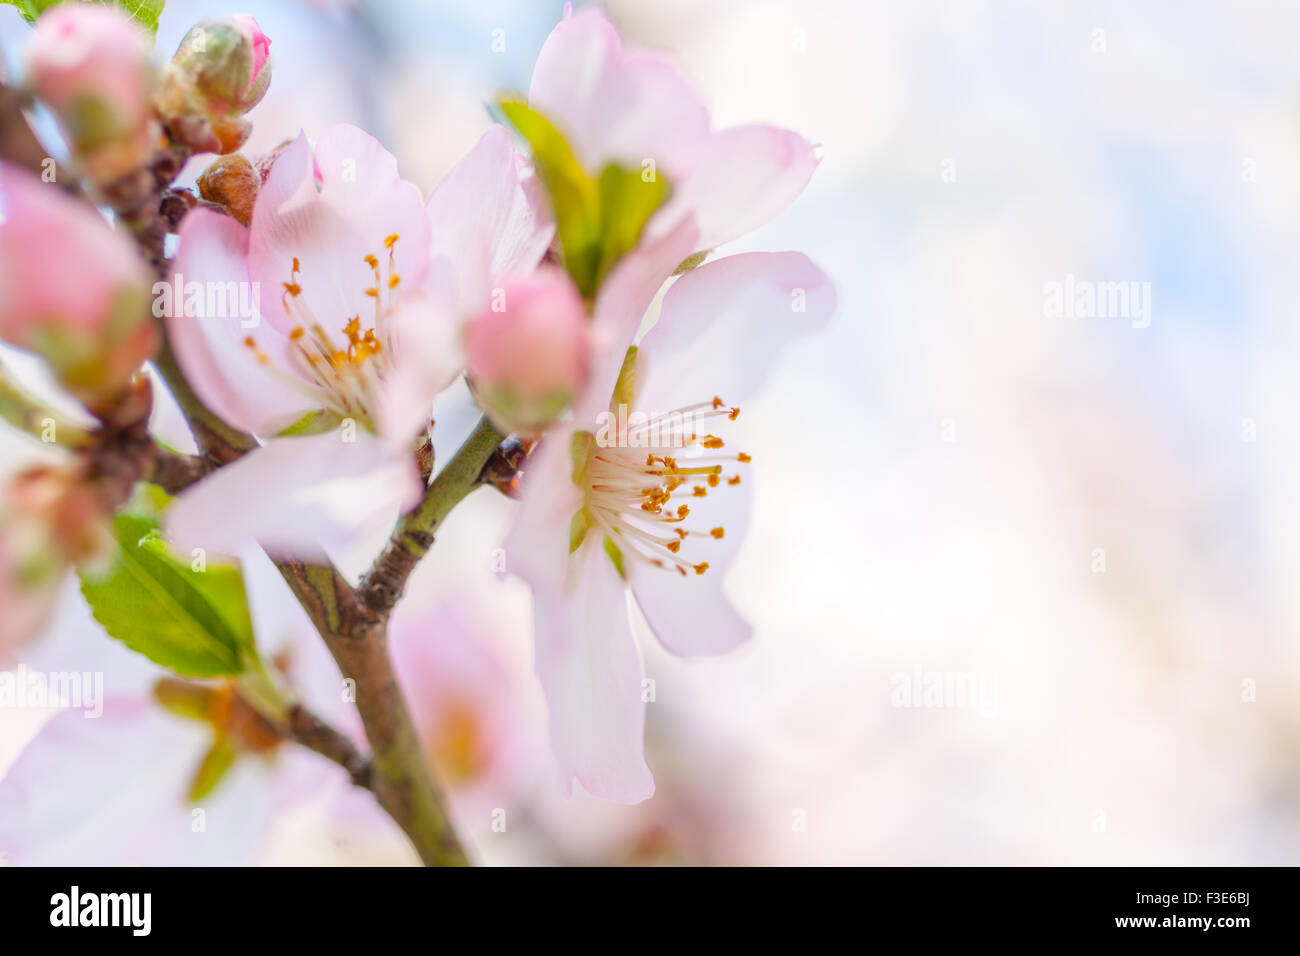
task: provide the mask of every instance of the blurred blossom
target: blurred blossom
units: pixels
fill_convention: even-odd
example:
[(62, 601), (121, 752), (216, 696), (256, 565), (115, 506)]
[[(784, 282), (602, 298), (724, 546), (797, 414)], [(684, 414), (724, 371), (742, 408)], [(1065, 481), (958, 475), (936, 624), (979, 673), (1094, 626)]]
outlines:
[(0, 661), (7, 660), (14, 649), (37, 632), (46, 621), (66, 572), (73, 566), (106, 557), (111, 543), (105, 509), (90, 485), (77, 470), (59, 466), (37, 466), (8, 477), (0, 487), (0, 604), (5, 610), (0, 616)]
[(114, 232), (92, 207), (66, 194), (57, 184), (43, 182), (30, 172), (0, 161), (0, 336), (19, 347), (40, 353), (50, 364), (65, 387), (90, 405), (120, 389), (155, 349), (157, 335), (148, 313), (149, 277), (130, 240)]
[(27, 48), (27, 67), (33, 91), (54, 111), (72, 148), (95, 181), (103, 183), (136, 169), (155, 147), (159, 132), (153, 121), (151, 103), (154, 75), (149, 58), (151, 39), (141, 26), (119, 7), (110, 4), (64, 3), (46, 12), (38, 20)]
[(259, 103), (270, 85), (272, 66), (269, 50), (271, 42), (251, 15), (241, 14), (205, 20), (192, 27), (182, 40), (174, 56), (162, 71), (156, 107), (172, 138), (198, 152), (229, 153), (239, 148), (249, 137), (252, 127), (242, 116)]
[(503, 431), (535, 432), (552, 423), (573, 400), (585, 384), (591, 347), (584, 303), (572, 280), (558, 267), (544, 267), (529, 277), (507, 280), (492, 295), (492, 303), (468, 324), (466, 334), (468, 369), (474, 388), (488, 413)]

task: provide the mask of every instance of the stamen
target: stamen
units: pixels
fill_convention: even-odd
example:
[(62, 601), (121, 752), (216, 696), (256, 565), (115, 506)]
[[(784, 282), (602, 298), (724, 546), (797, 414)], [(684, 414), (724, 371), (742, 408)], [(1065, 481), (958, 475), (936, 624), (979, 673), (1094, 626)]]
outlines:
[(599, 528), (615, 543), (622, 558), (688, 576), (705, 574), (711, 562), (683, 556), (688, 538), (708, 542), (725, 539), (724, 526), (694, 529), (684, 526), (691, 517), (691, 506), (682, 502), (683, 497), (696, 501), (709, 498), (710, 489), (740, 484), (740, 475), (723, 475), (726, 462), (749, 463), (752, 459), (747, 453), (708, 455), (727, 447), (723, 436), (690, 428), (702, 419), (727, 417), (733, 421), (740, 411), (716, 396), (712, 400), (689, 405), (624, 427), (615, 443), (595, 449), (583, 473), (587, 491), (586, 515), (590, 526)]

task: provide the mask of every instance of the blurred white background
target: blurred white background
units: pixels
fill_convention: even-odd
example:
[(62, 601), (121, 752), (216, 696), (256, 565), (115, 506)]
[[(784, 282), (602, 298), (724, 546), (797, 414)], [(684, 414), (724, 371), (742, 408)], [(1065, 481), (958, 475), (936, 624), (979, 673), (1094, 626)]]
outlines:
[[(736, 248), (805, 251), (835, 278), (841, 306), (829, 332), (790, 351), (767, 391), (737, 422), (738, 443), (755, 454), (756, 518), (728, 588), (757, 628), (752, 644), (727, 658), (683, 663), (646, 644), (658, 699), (649, 709), (650, 761), (660, 792), (637, 808), (559, 797), (547, 773), (524, 587), (492, 574), (490, 555), (509, 519), (510, 502), (481, 492), (455, 512), (411, 589), (415, 604), (458, 598), (513, 663), (518, 696), (539, 741), (536, 783), (515, 804), (526, 825), (475, 836), (487, 862), (623, 861), (874, 864), (1276, 864), (1300, 860), (1300, 599), (1300, 398), (1296, 266), (1300, 258), (1300, 5), (1279, 0), (1161, 4), (899, 0), (872, 2), (658, 2), (609, 5), (628, 42), (672, 50), (712, 107), (717, 127), (758, 120), (788, 126), (823, 145), (824, 162), (793, 209)], [(483, 105), (503, 89), (526, 89), (534, 58), (563, 5), (528, 2), (245, 3), (274, 42), (275, 80), (257, 111), (251, 151), (344, 120), (376, 134), (426, 193), (491, 120)], [(308, 807), (279, 820), (260, 858), (270, 862), (406, 862), (407, 851), (393, 835), (349, 837)], [(1046, 316), (1043, 286), (1066, 279), (1150, 283), (1151, 321)], [(897, 690), (917, 675), (982, 675), (982, 706), (898, 707)], [(170, 0), (158, 38), (162, 58), (199, 16), (232, 12), (219, 3)], [(0, 8), (0, 37), (11, 66), (28, 28), (10, 7)], [(12, 758), (38, 719), (8, 712), (0, 752)], [(443, 453), (459, 421), (454, 403), (446, 410)], [(71, 590), (63, 624), (82, 613)]]

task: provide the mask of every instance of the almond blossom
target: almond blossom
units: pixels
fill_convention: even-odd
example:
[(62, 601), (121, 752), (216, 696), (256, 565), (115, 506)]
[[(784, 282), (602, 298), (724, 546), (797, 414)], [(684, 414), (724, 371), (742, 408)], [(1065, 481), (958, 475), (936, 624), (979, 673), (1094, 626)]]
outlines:
[(643, 756), (642, 670), (629, 616), (628, 592), (659, 642), (675, 655), (721, 655), (746, 641), (751, 630), (726, 597), (722, 584), (748, 526), (750, 455), (727, 440), (727, 427), (762, 384), (787, 342), (822, 328), (834, 310), (835, 294), (827, 277), (801, 253), (751, 253), (717, 260), (682, 276), (667, 291), (659, 318), (621, 367), (609, 362), (577, 405), (571, 422), (550, 432), (525, 470), (520, 514), (505, 547), (513, 569), (531, 585), (535, 603), (536, 665), (550, 709), (550, 737), (565, 781), (575, 778), (593, 795), (635, 803), (653, 794), (653, 780)]
[(610, 162), (666, 175), (673, 187), (673, 196), (648, 227), (652, 234), (661, 234), (686, 216), (693, 216), (699, 232), (693, 252), (710, 250), (760, 226), (780, 213), (805, 187), (819, 162), (812, 144), (790, 131), (758, 123), (713, 131), (708, 110), (693, 87), (672, 60), (656, 52), (626, 47), (600, 7), (585, 7), (575, 13), (566, 5), (564, 19), (556, 26), (539, 52), (529, 88), (529, 104), (558, 126), (587, 171), (597, 171)]
[[(596, 296), (592, 334), (602, 346), (588, 387), (565, 426), (552, 430), (525, 470), (521, 509), (507, 545), (512, 569), (530, 584), (535, 604), (536, 666), (550, 709), (551, 739), (567, 789), (575, 777), (591, 794), (632, 803), (646, 799), (655, 787), (643, 753), (642, 669), (629, 618), (628, 593), (661, 644), (682, 657), (725, 653), (743, 643), (751, 630), (723, 594), (723, 580), (745, 531), (748, 513), (747, 452), (732, 448), (725, 434), (790, 339), (822, 328), (834, 310), (835, 294), (826, 276), (803, 255), (750, 253), (697, 266), (710, 249), (769, 220), (802, 191), (818, 161), (808, 143), (795, 134), (760, 125), (712, 133), (707, 111), (672, 62), (656, 54), (626, 49), (599, 9), (567, 13), (545, 44), (534, 72), (529, 101), (560, 129), (588, 169), (613, 161), (635, 166), (652, 157), (676, 185), (673, 196), (649, 221), (636, 248), (615, 267)], [(692, 266), (667, 291), (656, 323), (637, 345), (637, 333), (661, 284), (683, 266)]]
[[(169, 529), (174, 540), (228, 553), (255, 537), (275, 553), (305, 556), (348, 544), (380, 516), (411, 506), (422, 491), (412, 453), (412, 440), (427, 424), (434, 396), (453, 380), (461, 365), (454, 314), (487, 294), (499, 273), (535, 266), (549, 244), (551, 226), (537, 215), (520, 179), (514, 149), (504, 129), (490, 130), (448, 176), (455, 195), (436, 189), (426, 209), (416, 186), (399, 178), (395, 159), (368, 135), (349, 125), (326, 129), (313, 148), (303, 134), (278, 157), (256, 201), (250, 226), (201, 208), (182, 222), (174, 285), (198, 293), (171, 308), (167, 324), (180, 364), (200, 397), (228, 423), (267, 439), (267, 444), (213, 475), (181, 497), (170, 512)], [(253, 315), (237, 316), (228, 307), (209, 314), (202, 298), (212, 290), (252, 289)], [(293, 425), (311, 434), (283, 435)], [(242, 502), (236, 514), (227, 504)]]

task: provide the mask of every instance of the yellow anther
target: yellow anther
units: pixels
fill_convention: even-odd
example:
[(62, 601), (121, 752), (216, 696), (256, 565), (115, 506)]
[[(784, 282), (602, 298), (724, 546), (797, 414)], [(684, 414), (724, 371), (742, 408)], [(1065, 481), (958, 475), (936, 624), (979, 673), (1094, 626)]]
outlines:
[(708, 562), (702, 562), (693, 566), (693, 569), (697, 575), (702, 575), (708, 570), (709, 566)]
[(719, 475), (716, 473), (710, 473), (706, 480), (710, 488), (711, 487), (717, 487), (719, 483)]
[(681, 541), (671, 541), (666, 544), (666, 546), (670, 552), (677, 553), (680, 549), (681, 545)]
[(702, 443), (703, 447), (711, 449), (718, 449), (724, 447), (724, 443), (722, 439), (716, 436), (711, 435), (706, 437)]
[(399, 275), (393, 273), (388, 280), (388, 287), (391, 289), (395, 288), (399, 285), (401, 280)]
[(290, 334), (290, 338), (292, 341), (296, 341), (302, 338), (305, 333), (305, 329), (300, 326), (293, 329)]
[(385, 248), (391, 250), (400, 237), (398, 234), (391, 234), (385, 238), (384, 242)]
[(737, 456), (737, 461), (744, 463), (748, 463), (752, 461), (752, 456), (746, 453), (741, 452)]
[(713, 538), (718, 539), (722, 539), (724, 536), (724, 527), (717, 527), (712, 529), (711, 529), (710, 533)]
[(364, 258), (364, 262), (373, 269), (377, 269), (379, 264), (377, 257), (373, 254), (367, 254)]

